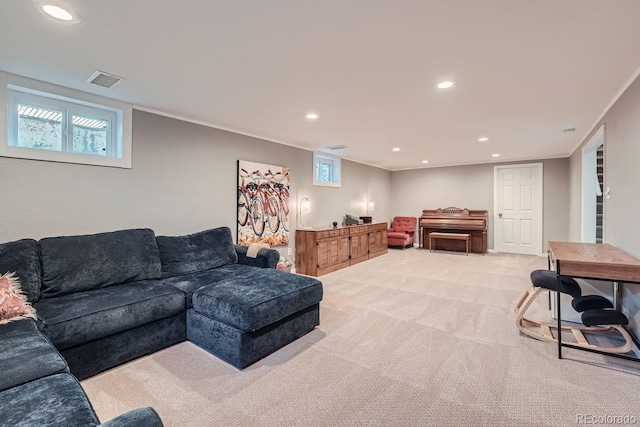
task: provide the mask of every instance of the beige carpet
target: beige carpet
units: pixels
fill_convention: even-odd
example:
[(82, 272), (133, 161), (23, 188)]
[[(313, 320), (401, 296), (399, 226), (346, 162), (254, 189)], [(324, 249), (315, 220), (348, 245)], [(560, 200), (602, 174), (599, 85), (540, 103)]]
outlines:
[[(639, 397), (640, 365), (604, 356), (566, 349), (564, 361), (556, 359), (556, 346), (520, 335), (514, 323), (513, 306), (529, 284), (529, 271), (546, 267), (546, 258), (499, 254), (482, 256), (412, 250), (393, 250), (386, 255), (322, 277), (325, 295), (321, 307), (321, 324), (316, 330), (241, 372), (186, 341), (180, 344), (81, 382), (103, 422), (135, 407), (153, 406), (168, 426), (554, 426), (575, 425), (589, 417), (632, 415), (640, 422)], [(549, 317), (544, 296), (534, 310)]]

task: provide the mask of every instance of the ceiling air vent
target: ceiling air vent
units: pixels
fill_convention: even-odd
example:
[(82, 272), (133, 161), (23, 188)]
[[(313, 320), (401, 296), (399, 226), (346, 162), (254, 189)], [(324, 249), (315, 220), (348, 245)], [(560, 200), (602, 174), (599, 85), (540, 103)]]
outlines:
[(335, 146), (331, 146), (327, 147), (327, 149), (332, 150), (339, 150), (348, 148), (347, 146), (343, 145), (333, 145)]
[(121, 82), (124, 78), (114, 75), (100, 71), (96, 71), (85, 81), (103, 87), (108, 88), (112, 88)]

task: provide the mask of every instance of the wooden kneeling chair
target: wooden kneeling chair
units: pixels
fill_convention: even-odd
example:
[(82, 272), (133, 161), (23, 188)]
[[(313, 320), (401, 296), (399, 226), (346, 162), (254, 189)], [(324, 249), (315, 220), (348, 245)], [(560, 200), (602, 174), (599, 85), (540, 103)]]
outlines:
[[(624, 314), (612, 309), (613, 306), (609, 300), (603, 297), (595, 295), (582, 296), (580, 286), (572, 277), (560, 276), (560, 289), (558, 289), (557, 275), (553, 272), (546, 270), (536, 270), (531, 273), (532, 286), (526, 291), (517, 304), (515, 310), (517, 326), (521, 332), (539, 340), (557, 343), (557, 322), (540, 322), (525, 317), (525, 313), (535, 299), (542, 293), (548, 291), (558, 291), (573, 296), (572, 305), (575, 310), (582, 313), (581, 317), (585, 327), (562, 326), (560, 330), (572, 333), (576, 341), (569, 343), (576, 346), (611, 353), (628, 353), (634, 345), (630, 335), (622, 326), (628, 324), (628, 320)], [(585, 334), (600, 334), (616, 330), (626, 342), (621, 346), (607, 346), (599, 345), (589, 342)]]

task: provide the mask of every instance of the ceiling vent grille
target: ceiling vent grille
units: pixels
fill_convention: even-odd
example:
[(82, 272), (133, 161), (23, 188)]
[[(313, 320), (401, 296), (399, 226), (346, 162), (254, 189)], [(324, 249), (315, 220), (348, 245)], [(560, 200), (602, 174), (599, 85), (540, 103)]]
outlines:
[(86, 81), (89, 83), (99, 86), (107, 88), (112, 88), (120, 83), (124, 78), (114, 75), (100, 71), (95, 71)]
[(327, 147), (327, 149), (332, 150), (339, 150), (348, 148), (347, 146), (343, 145), (333, 145), (335, 146), (331, 146)]

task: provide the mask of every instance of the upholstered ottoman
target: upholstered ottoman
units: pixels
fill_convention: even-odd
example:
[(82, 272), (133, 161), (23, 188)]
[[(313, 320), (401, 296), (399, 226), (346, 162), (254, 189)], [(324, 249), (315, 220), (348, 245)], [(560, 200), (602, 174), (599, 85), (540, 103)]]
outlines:
[(192, 298), (193, 308), (187, 311), (187, 339), (239, 369), (244, 368), (314, 329), (319, 323), (319, 306), (323, 293), (321, 282), (314, 278), (289, 273), (273, 269), (249, 268), (240, 276), (231, 277), (200, 288), (194, 292)]

